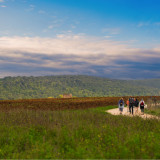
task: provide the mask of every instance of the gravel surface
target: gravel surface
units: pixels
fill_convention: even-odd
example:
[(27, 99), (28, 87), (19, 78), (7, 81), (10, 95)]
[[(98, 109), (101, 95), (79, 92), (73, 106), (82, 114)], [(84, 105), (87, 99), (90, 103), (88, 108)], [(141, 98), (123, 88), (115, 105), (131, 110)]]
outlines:
[(134, 114), (133, 115), (131, 114), (130, 113), (126, 107), (125, 107), (122, 114), (120, 114), (119, 108), (107, 110), (106, 112), (107, 112), (113, 115), (121, 115), (134, 117), (132, 116), (138, 116), (142, 118), (146, 119), (150, 118), (159, 119), (159, 117), (152, 115), (146, 114), (142, 115), (140, 110), (138, 107), (138, 111), (136, 114), (135, 109), (134, 107)]

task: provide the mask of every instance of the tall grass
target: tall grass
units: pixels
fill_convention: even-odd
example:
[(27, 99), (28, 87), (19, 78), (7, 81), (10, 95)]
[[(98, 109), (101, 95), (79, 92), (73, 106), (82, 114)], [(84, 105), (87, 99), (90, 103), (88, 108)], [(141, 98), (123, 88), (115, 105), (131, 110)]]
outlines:
[(147, 109), (145, 109), (145, 112), (149, 114), (155, 115), (160, 117), (160, 101), (155, 99), (151, 99), (151, 98), (147, 100)]
[(134, 158), (145, 159), (156, 159), (160, 158), (160, 122), (157, 120), (144, 120), (138, 117), (132, 117), (134, 118), (119, 116), (114, 116), (103, 112), (108, 109), (105, 107), (101, 108), (97, 108), (84, 110), (60, 111), (41, 111), (23, 110), (17, 109), (6, 112), (1, 112), (0, 115), (0, 158), (28, 159), (41, 159), (39, 158), (48, 159), (52, 158), (59, 159), (73, 159), (71, 158), (80, 159), (97, 159), (95, 158), (104, 159), (117, 159), (119, 158), (124, 159), (129, 158), (136, 159)]

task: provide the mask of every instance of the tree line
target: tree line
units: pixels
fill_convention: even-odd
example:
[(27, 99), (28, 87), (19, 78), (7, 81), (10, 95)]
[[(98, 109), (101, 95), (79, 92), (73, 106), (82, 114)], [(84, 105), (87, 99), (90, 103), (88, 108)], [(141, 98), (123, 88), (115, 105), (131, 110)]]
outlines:
[(151, 80), (115, 80), (106, 78), (87, 76), (80, 75), (78, 76), (52, 76), (36, 77), (30, 76), (32, 77), (7, 77), (0, 79), (0, 100), (11, 99), (23, 99), (42, 98), (46, 98), (51, 97), (55, 98), (59, 97), (63, 94), (67, 94), (71, 93), (74, 97), (99, 97), (114, 96), (131, 96), (129, 95), (136, 96), (155, 96), (153, 95), (159, 96), (160, 94), (160, 81), (159, 79)]

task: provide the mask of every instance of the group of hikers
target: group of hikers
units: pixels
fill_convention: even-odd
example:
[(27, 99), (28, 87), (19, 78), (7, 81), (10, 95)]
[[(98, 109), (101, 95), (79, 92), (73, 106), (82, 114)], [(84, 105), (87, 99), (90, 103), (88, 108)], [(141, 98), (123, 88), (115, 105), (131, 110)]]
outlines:
[[(144, 109), (145, 103), (143, 99), (141, 99), (140, 103), (137, 98), (131, 97), (126, 101), (127, 111), (128, 112), (133, 115), (134, 113), (134, 107), (135, 109), (135, 114), (139, 113), (138, 112), (138, 108), (140, 108), (141, 112), (141, 114), (144, 114)], [(123, 99), (124, 98), (121, 98), (118, 103), (118, 105), (120, 113), (121, 115), (123, 112), (123, 108), (124, 110), (125, 103)]]

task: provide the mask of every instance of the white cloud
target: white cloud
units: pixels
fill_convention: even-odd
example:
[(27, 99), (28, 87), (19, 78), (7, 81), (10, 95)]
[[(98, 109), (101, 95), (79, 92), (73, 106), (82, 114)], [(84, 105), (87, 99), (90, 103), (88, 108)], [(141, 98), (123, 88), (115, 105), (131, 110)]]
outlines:
[(160, 22), (155, 22), (157, 23), (153, 23), (155, 24), (153, 25), (160, 26)]
[(47, 29), (53, 29), (53, 25), (51, 25), (47, 27), (49, 28)]
[(4, 0), (0, 0), (0, 3), (4, 2)]
[(71, 25), (71, 28), (74, 29), (77, 27), (75, 25)]
[(29, 12), (34, 10), (35, 8), (35, 6), (31, 4), (30, 6), (29, 4), (29, 8), (25, 10), (25, 11)]
[[(123, 44), (122, 42), (107, 40), (101, 39), (94, 37), (90, 37), (79, 35), (67, 34), (69, 35), (61, 34), (60, 34), (56, 36), (58, 37), (52, 38), (28, 37), (0, 37), (0, 51), (4, 50), (7, 52), (6, 55), (10, 54), (11, 52), (15, 52), (19, 53), (23, 52), (35, 54), (54, 55), (60, 54), (65, 55), (73, 55), (82, 57), (103, 55), (108, 57), (109, 60), (118, 59), (119, 59), (119, 56), (124, 57), (126, 58), (124, 59), (135, 59), (146, 56), (154, 56), (147, 53), (151, 51), (154, 52), (159, 52), (159, 47), (155, 48), (156, 49), (147, 50), (135, 48), (133, 48), (127, 44)], [(160, 56), (159, 54), (155, 54), (155, 57), (156, 56)], [(101, 59), (101, 57), (98, 58)], [(137, 54), (136, 56), (134, 55)], [(103, 57), (102, 60), (103, 62)]]
[(106, 38), (112, 38), (114, 36), (103, 36)]
[(136, 26), (138, 27), (141, 28), (139, 27), (143, 27), (147, 26), (152, 25), (152, 23), (148, 21), (149, 22), (141, 22)]
[(113, 35), (120, 34), (120, 28), (103, 28), (102, 31), (104, 33), (108, 33)]
[(8, 6), (2, 5), (0, 7), (2, 8), (6, 8)]
[(160, 22), (154, 22), (152, 23), (148, 21), (149, 22), (141, 22), (137, 24), (137, 27), (141, 28), (140, 27), (154, 26), (160, 26)]
[[(60, 34), (53, 38), (29, 37), (0, 37), (0, 65), (18, 65), (26, 67), (40, 68), (51, 68), (59, 70), (63, 70), (63, 73), (67, 72), (69, 73), (72, 68), (76, 72), (83, 74), (87, 71), (91, 73), (99, 73), (91, 66), (101, 66), (106, 74), (111, 74), (112, 71), (118, 72), (122, 70), (126, 75), (129, 64), (122, 63), (123, 61), (127, 61), (135, 63), (154, 63), (155, 60), (159, 61), (160, 57), (160, 46), (155, 47), (157, 48), (145, 49), (133, 48), (130, 43), (114, 41), (106, 39), (96, 38), (98, 37), (92, 37), (81, 34), (73, 35), (75, 34)], [(121, 63), (117, 62), (121, 61)]]
[(46, 12), (42, 10), (39, 10), (38, 13), (41, 14), (45, 14)]
[(142, 22), (138, 23), (137, 27), (141, 28), (140, 27), (154, 26), (160, 26), (160, 22), (152, 22), (152, 24), (149, 20), (148, 22)]

